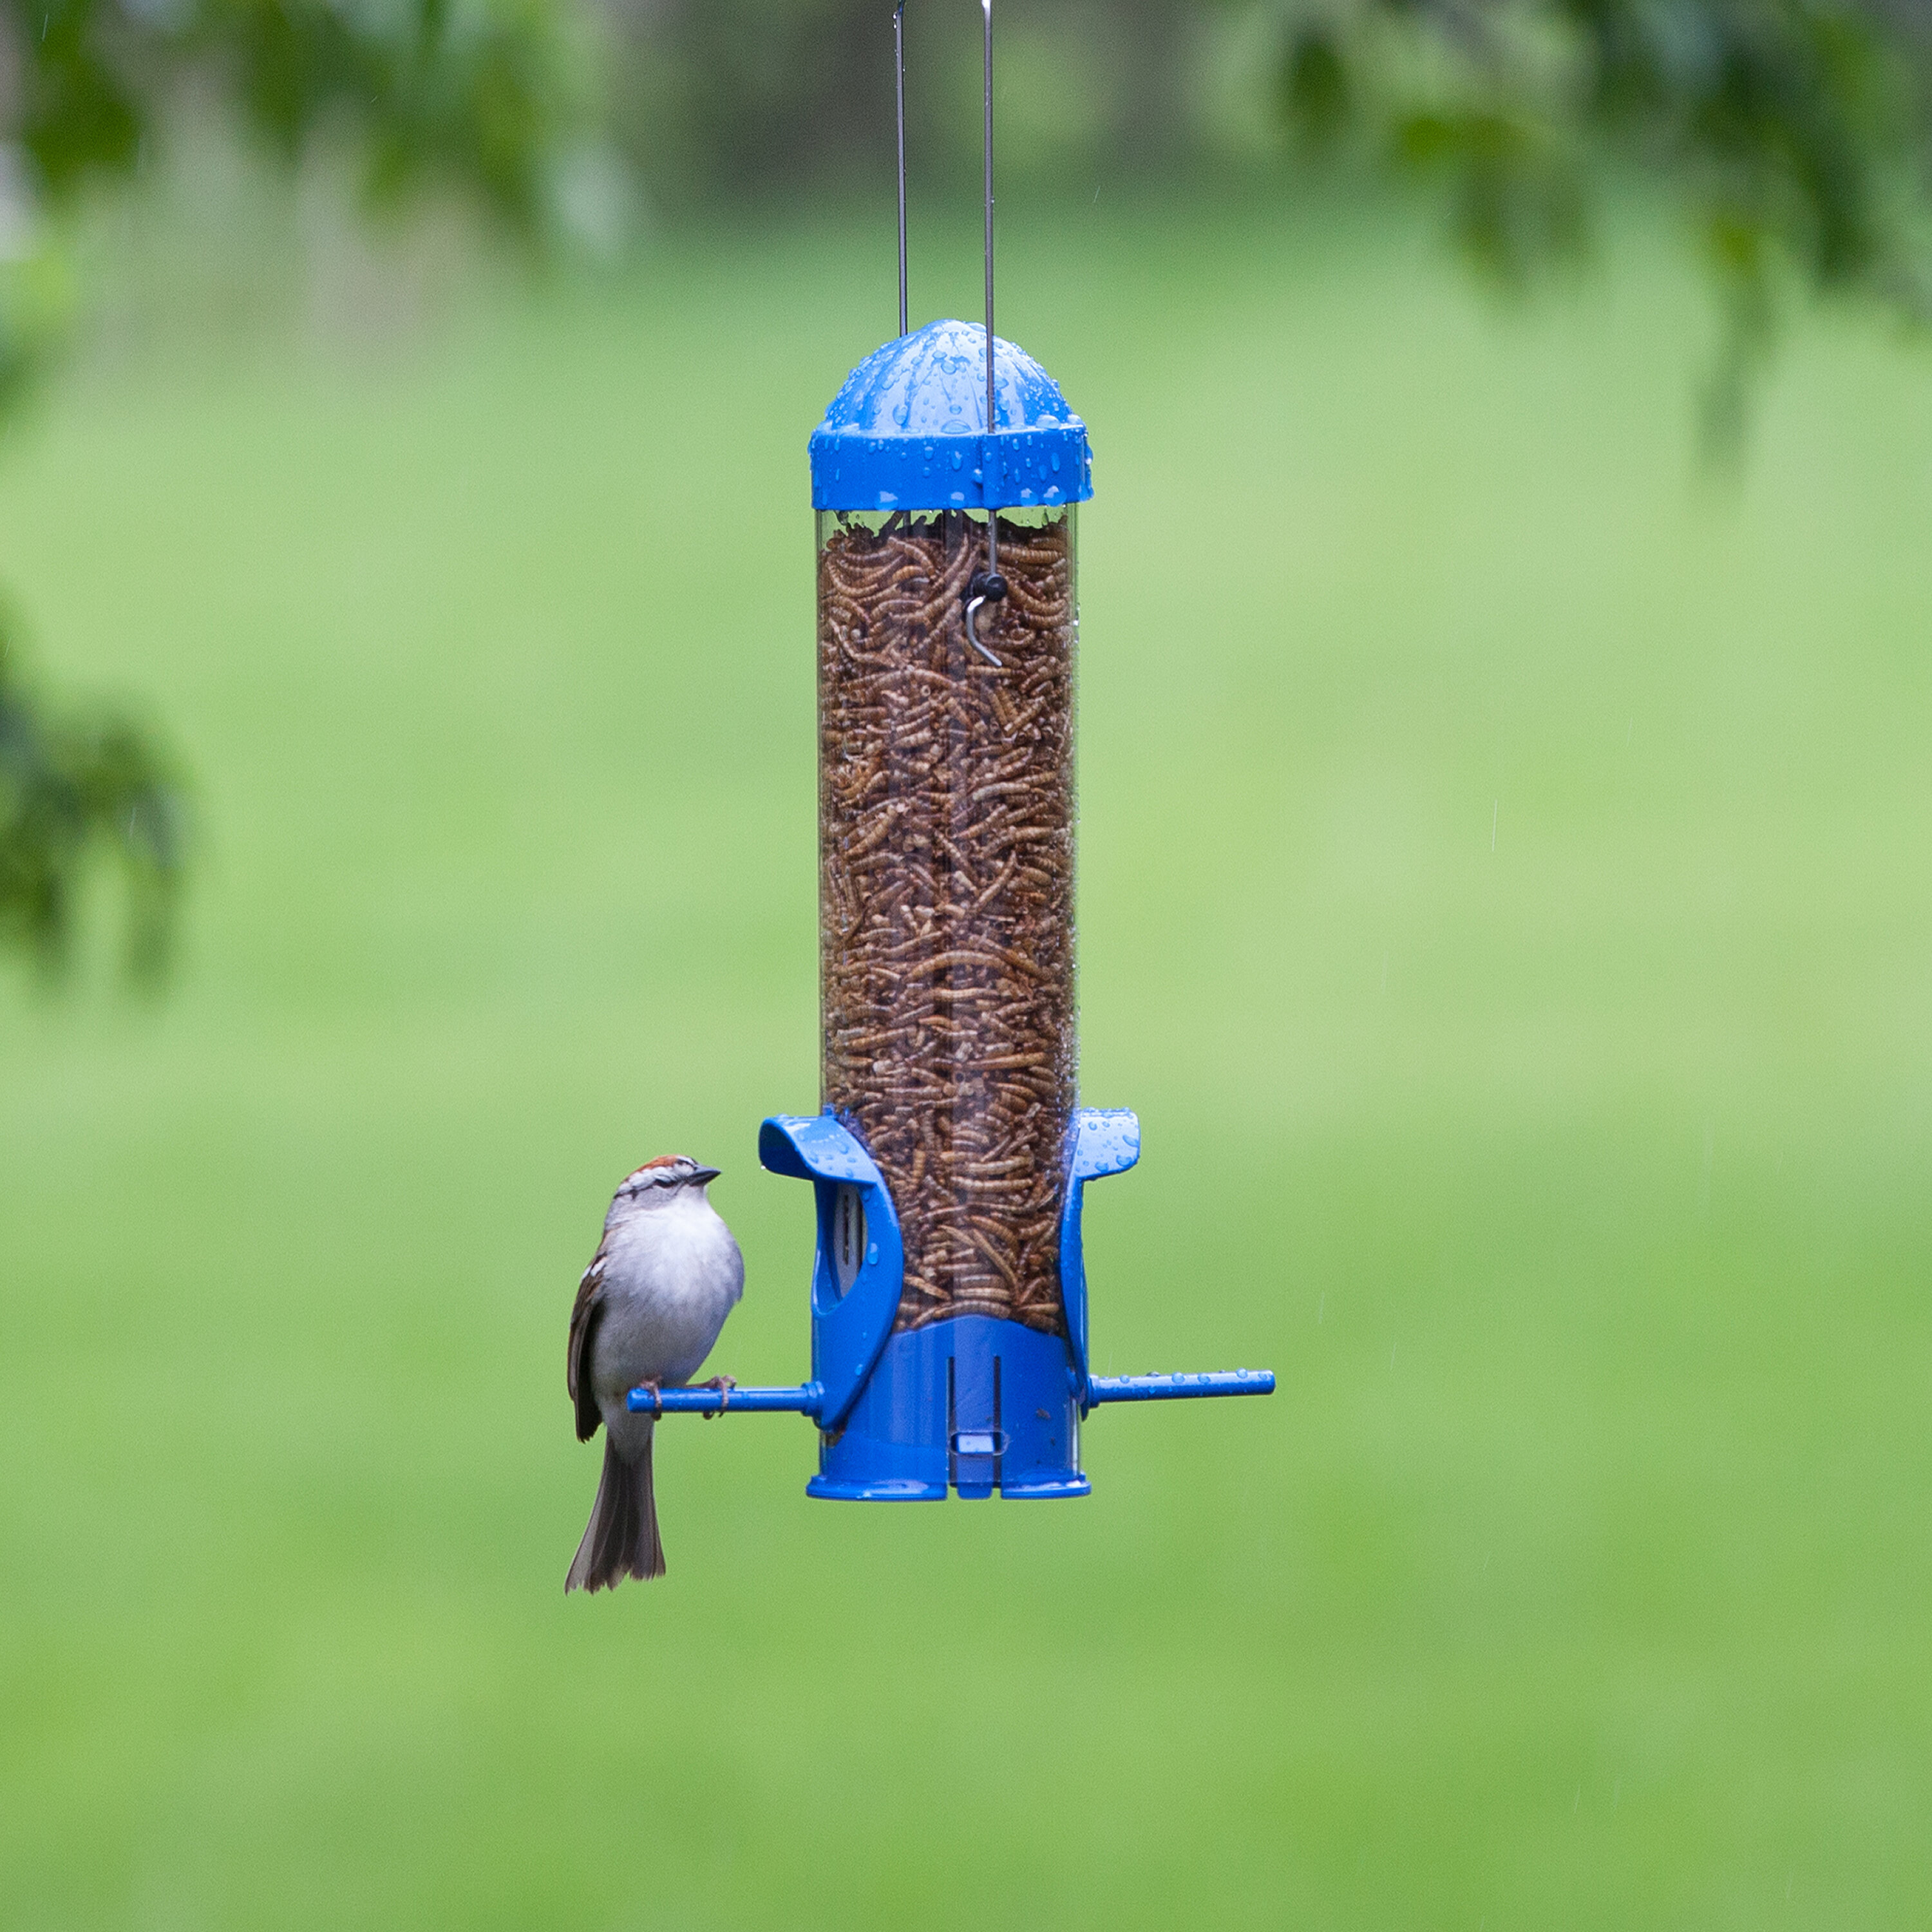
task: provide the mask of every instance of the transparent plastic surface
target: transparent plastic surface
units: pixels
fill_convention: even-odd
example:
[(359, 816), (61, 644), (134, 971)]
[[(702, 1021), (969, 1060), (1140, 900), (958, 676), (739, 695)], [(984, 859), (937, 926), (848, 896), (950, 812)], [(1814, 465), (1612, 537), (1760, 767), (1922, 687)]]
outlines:
[(1077, 623), (1074, 511), (1001, 511), (998, 563), (1008, 593), (975, 619), (990, 662), (969, 641), (963, 616), (968, 584), (986, 562), (984, 512), (819, 513), (818, 571), (822, 1099), (865, 1143), (886, 1178), (900, 1218), (906, 1258), (901, 1329), (966, 1312), (1010, 1318), (1049, 1333), (1064, 1327), (1057, 1268), (1067, 1132), (1076, 1101), (1073, 683)]

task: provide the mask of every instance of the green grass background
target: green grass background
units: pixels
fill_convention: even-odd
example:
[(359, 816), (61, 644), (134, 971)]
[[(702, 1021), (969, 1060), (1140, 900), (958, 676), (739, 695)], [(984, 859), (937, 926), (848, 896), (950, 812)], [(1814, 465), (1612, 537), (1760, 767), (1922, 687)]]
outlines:
[[(1697, 288), (1640, 232), (1610, 280), (1520, 316), (1488, 308), (1409, 234), (1273, 211), (1095, 206), (1006, 218), (1001, 324), (1052, 367), (1094, 429), (1098, 494), (1082, 522), (1082, 949), (1084, 1096), (1142, 1112), (1143, 1162), (1089, 1196), (1095, 1353), (1103, 1370), (1271, 1365), (1275, 1398), (1096, 1415), (1082, 1504), (866, 1510), (808, 1503), (809, 1431), (780, 1417), (668, 1425), (659, 1470), (670, 1579), (588, 1602), (560, 1590), (596, 1478), (562, 1392), (566, 1316), (614, 1180), (666, 1149), (716, 1160), (750, 1275), (716, 1364), (757, 1381), (802, 1372), (810, 1216), (802, 1190), (756, 1168), (758, 1120), (815, 1103), (811, 550), (802, 440), (847, 368), (890, 328), (890, 235), (874, 221), (673, 237), (616, 281), (496, 295), (400, 350), (324, 356), (268, 345), (104, 358), (56, 393), (0, 471), (0, 565), (64, 686), (149, 692), (196, 776), (203, 844), (181, 977), (159, 1009), (0, 983), (0, 1920), (8, 1928), (1588, 1928), (1910, 1927), (1932, 1916), (1932, 368), (1852, 326), (1808, 328), (1780, 364), (1740, 483), (1700, 483), (1690, 403), (1711, 332)], [(974, 313), (966, 231), (914, 256), (915, 310)]]

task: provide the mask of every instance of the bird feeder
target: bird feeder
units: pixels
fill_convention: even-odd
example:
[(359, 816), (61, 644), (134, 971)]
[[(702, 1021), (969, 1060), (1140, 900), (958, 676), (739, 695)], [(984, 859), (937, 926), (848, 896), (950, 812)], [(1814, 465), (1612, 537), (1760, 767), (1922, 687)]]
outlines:
[(766, 1168), (814, 1184), (818, 1238), (812, 1284), (812, 1378), (793, 1388), (636, 1390), (631, 1407), (658, 1412), (796, 1409), (818, 1423), (820, 1465), (808, 1493), (853, 1501), (1083, 1496), (1078, 1424), (1101, 1403), (1271, 1392), (1268, 1372), (1101, 1377), (1090, 1372), (1082, 1222), (1085, 1184), (1132, 1167), (1140, 1151), (1136, 1117), (1078, 1105), (1075, 966), (1074, 682), (1078, 632), (1077, 514), (1093, 491), (1088, 431), (1043, 368), (993, 332), (991, 0), (984, 0), (986, 320), (907, 327), (903, 61), (898, 59), (899, 333), (852, 371), (809, 443), (817, 530), (821, 1111), (764, 1121), (758, 1151)]

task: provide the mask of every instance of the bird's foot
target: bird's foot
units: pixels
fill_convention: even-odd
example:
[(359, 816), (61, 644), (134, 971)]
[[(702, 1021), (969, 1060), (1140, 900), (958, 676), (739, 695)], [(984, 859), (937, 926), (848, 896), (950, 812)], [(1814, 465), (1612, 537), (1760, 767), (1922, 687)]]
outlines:
[(718, 1390), (721, 1399), (718, 1410), (704, 1412), (704, 1419), (710, 1421), (728, 1408), (730, 1392), (737, 1386), (734, 1378), (724, 1375), (719, 1375), (708, 1379), (702, 1386)]
[(652, 1414), (662, 1414), (660, 1398), (662, 1392), (661, 1378), (648, 1378), (640, 1382), (636, 1386), (650, 1393)]

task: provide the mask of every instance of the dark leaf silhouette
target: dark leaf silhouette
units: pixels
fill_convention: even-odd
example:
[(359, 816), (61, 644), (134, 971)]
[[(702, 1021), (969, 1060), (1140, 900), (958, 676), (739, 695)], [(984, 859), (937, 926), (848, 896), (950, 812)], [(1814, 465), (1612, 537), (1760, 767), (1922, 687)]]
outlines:
[(0, 940), (26, 947), (50, 976), (58, 974), (70, 958), (80, 886), (89, 866), (100, 862), (117, 867), (126, 898), (126, 963), (130, 977), (152, 984), (166, 967), (182, 876), (184, 812), (180, 788), (150, 739), (113, 716), (69, 717), (57, 713), (32, 694), (18, 674), (16, 652), (0, 629)]

